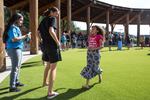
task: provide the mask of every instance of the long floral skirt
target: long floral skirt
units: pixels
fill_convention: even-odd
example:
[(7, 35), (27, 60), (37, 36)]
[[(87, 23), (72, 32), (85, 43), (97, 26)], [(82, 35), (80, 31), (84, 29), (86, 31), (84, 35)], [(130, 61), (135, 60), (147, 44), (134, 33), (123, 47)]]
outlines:
[(88, 50), (87, 53), (87, 66), (83, 68), (83, 69), (80, 74), (82, 74), (80, 75), (86, 79), (90, 79), (96, 76), (97, 75), (102, 73), (102, 69), (99, 67), (100, 61), (100, 51), (98, 50)]

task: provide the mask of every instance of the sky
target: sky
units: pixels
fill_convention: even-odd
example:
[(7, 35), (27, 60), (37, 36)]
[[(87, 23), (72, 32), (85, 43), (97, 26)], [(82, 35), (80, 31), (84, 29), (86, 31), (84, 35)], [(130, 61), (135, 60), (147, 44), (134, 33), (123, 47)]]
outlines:
[(144, 8), (148, 9), (149, 8), (150, 10), (150, 0), (97, 0), (100, 1), (105, 2), (110, 4), (120, 6), (132, 8)]
[[(126, 7), (133, 8), (139, 8), (150, 9), (150, 0), (98, 0), (100, 1), (114, 5)], [(148, 25), (140, 25), (140, 34), (143, 35), (150, 35), (150, 26)], [(136, 35), (137, 33), (137, 25), (129, 25), (129, 34)], [(79, 27), (80, 27), (80, 29), (86, 30), (86, 23), (82, 22), (75, 22), (76, 26)], [(124, 32), (124, 28), (123, 25), (116, 25), (115, 29), (114, 30), (114, 31), (123, 32)], [(99, 24), (96, 23), (92, 25), (96, 25), (105, 26), (105, 24)], [(110, 27), (109, 29), (111, 30)]]

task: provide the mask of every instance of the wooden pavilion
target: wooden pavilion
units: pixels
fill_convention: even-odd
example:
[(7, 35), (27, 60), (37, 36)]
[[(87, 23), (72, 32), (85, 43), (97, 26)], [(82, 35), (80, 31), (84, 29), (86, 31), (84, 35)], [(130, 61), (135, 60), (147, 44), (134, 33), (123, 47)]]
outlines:
[(57, 26), (58, 28), (57, 33), (58, 31), (60, 37), (60, 31), (61, 33), (60, 26), (60, 19), (63, 20), (67, 20), (68, 26), (68, 33), (71, 29), (70, 25), (71, 21), (82, 21), (87, 23), (87, 33), (89, 33), (90, 22), (91, 23), (102, 23), (106, 24), (106, 31), (108, 34), (109, 30), (109, 25), (111, 26), (111, 30), (112, 32), (116, 24), (120, 24), (124, 25), (125, 29), (125, 34), (128, 35), (129, 31), (129, 24), (137, 25), (137, 43), (139, 46), (140, 26), (141, 25), (150, 25), (150, 9), (138, 9), (122, 7), (113, 5), (98, 1), (99, 0), (0, 0), (0, 71), (6, 68), (5, 65), (5, 54), (4, 45), (2, 42), (2, 34), (4, 30), (4, 6), (8, 7), (11, 11), (11, 13), (13, 13), (17, 10), (21, 10), (29, 12), (30, 24), (30, 31), (32, 32), (32, 36), (30, 50), (31, 54), (37, 54), (38, 52), (38, 43), (36, 33), (37, 33), (38, 23), (38, 16), (42, 14), (46, 9), (52, 6), (55, 6), (59, 8), (61, 13), (59, 17), (58, 18)]

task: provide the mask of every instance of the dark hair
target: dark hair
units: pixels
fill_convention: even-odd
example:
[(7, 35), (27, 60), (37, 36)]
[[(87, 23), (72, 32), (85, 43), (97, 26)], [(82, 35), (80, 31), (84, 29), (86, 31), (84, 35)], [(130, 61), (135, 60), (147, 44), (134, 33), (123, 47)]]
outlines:
[(15, 13), (9, 20), (7, 26), (5, 28), (3, 36), (3, 41), (5, 44), (8, 38), (8, 32), (12, 24), (13, 25), (15, 22), (16, 24), (16, 21), (20, 19), (22, 17), (24, 17), (19, 13)]
[(58, 10), (58, 8), (56, 7), (50, 7), (52, 8), (48, 8), (43, 14), (44, 16), (48, 16), (51, 12), (57, 12)]
[(99, 34), (104, 35), (105, 33), (104, 29), (96, 25), (95, 25), (91, 27), (95, 27), (98, 31), (97, 34)]
[(67, 33), (66, 29), (64, 32)]

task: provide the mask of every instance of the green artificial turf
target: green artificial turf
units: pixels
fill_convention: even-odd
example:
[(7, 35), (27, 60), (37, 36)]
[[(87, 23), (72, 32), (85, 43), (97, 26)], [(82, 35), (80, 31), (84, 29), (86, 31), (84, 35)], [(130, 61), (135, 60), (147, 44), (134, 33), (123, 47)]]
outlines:
[[(98, 80), (98, 77), (95, 77), (95, 78), (91, 80), (91, 88), (88, 90), (83, 89), (80, 87), (84, 84), (85, 80), (80, 76), (80, 72), (85, 65), (86, 67), (86, 49), (71, 49), (68, 51), (62, 52), (62, 55), (63, 61), (59, 62), (58, 64), (57, 75), (54, 87), (54, 90), (60, 93), (60, 95), (54, 99), (52, 100), (150, 100), (150, 50), (149, 48), (145, 48), (141, 50), (137, 48), (132, 48), (131, 50), (127, 50), (125, 49), (121, 51), (116, 51), (114, 47), (112, 51), (108, 51), (108, 48), (104, 48), (101, 52), (101, 67), (103, 70), (103, 79), (101, 84), (97, 84)], [(43, 72), (44, 68), (41, 61), (41, 56), (37, 56), (29, 60), (25, 63), (22, 66), (21, 72), (20, 79), (25, 85), (24, 87), (21, 87), (21, 92), (15, 93), (10, 93), (8, 92), (9, 84), (9, 77), (4, 80), (0, 85), (0, 100), (42, 100), (46, 99), (47, 91), (47, 87), (41, 87), (42, 83), (43, 76)]]

